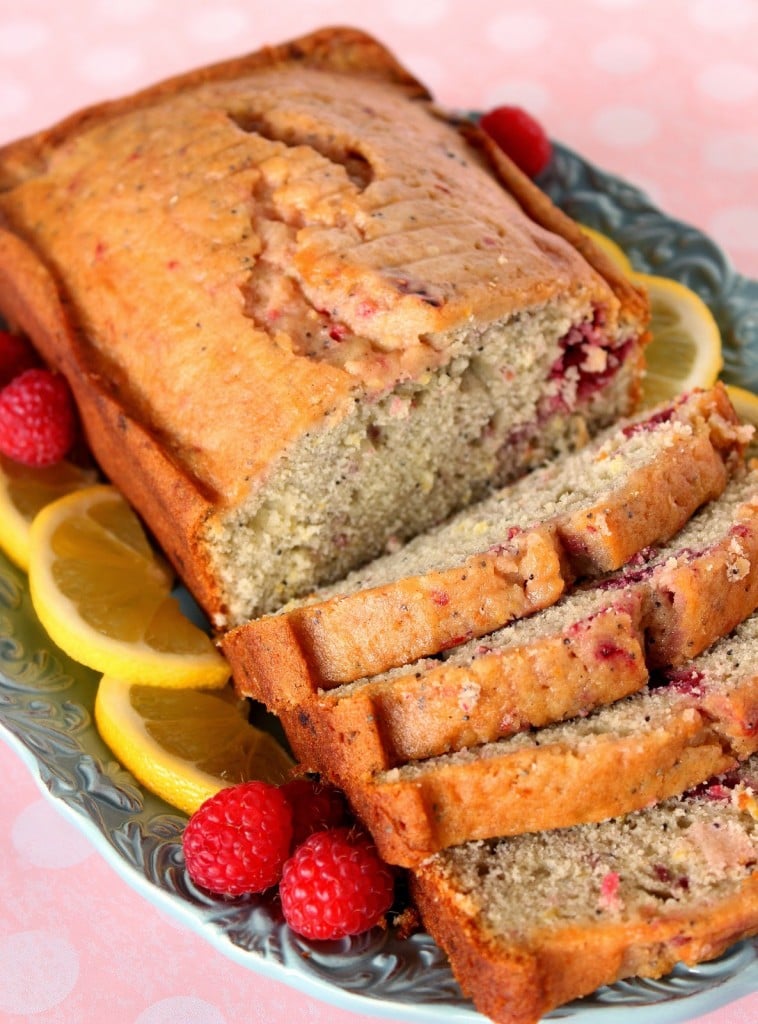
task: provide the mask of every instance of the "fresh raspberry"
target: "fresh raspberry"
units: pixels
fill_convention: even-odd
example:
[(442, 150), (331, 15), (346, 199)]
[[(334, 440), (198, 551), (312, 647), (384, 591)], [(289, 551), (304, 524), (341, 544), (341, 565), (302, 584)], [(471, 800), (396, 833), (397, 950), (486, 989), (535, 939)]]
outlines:
[(19, 336), (0, 329), (0, 389), (4, 388), (12, 380), (26, 370), (39, 365), (39, 360), (35, 352), (26, 340)]
[(347, 824), (350, 818), (346, 801), (341, 791), (331, 785), (320, 782), (315, 779), (302, 777), (283, 784), (279, 787), (288, 800), (293, 810), (293, 850), (314, 833)]
[(215, 893), (230, 896), (262, 892), (279, 881), (284, 863), (289, 853), (292, 835), (292, 811), (285, 797), (276, 786), (258, 781), (251, 781), (223, 789), (205, 801), (189, 820), (183, 835), (183, 847), (187, 871), (195, 883)]
[(532, 178), (536, 177), (547, 165), (552, 157), (552, 146), (548, 137), (541, 125), (531, 115), (521, 108), (514, 106), (500, 106), (483, 115), (480, 120), (481, 127), (525, 174)]
[(309, 939), (336, 939), (364, 932), (378, 923), (393, 902), (394, 879), (390, 868), (380, 859), (375, 847), (365, 834), (354, 828), (338, 828), (312, 834), (296, 851), (285, 864), (280, 885), (280, 895), (285, 919), (293, 931)]
[(64, 378), (44, 368), (33, 368), (24, 371), (0, 391), (0, 452), (15, 461), (37, 467), (51, 465), (61, 460), (73, 445), (76, 433), (76, 419), (70, 391)]

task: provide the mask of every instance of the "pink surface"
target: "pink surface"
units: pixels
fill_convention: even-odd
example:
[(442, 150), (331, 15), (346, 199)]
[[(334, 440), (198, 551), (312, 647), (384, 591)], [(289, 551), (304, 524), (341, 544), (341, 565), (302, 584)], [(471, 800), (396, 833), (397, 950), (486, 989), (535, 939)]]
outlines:
[[(0, 142), (42, 127), (83, 104), (127, 91), (164, 75), (281, 40), (324, 24), (352, 23), (375, 32), (448, 106), (483, 109), (497, 102), (518, 102), (540, 117), (550, 133), (601, 166), (643, 186), (660, 207), (710, 233), (742, 272), (758, 277), (758, 69), (755, 60), (758, 25), (757, 0), (536, 0), (530, 3), (464, 0), (388, 0), (372, 6), (338, 0), (280, 0), (266, 5), (232, 0), (68, 0), (0, 0)], [(355, 1024), (368, 1019), (324, 1005), (234, 964), (136, 895), (39, 791), (16, 754), (0, 743), (0, 1022), (72, 1024), (107, 1021), (117, 1024), (230, 1024), (293, 1020)], [(756, 1024), (758, 995), (697, 1019), (699, 1024)]]

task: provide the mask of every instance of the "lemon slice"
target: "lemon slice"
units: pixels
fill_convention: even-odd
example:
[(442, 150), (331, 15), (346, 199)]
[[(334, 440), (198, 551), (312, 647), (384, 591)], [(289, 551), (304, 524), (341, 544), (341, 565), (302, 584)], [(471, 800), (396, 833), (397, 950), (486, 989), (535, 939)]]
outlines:
[(720, 333), (712, 314), (700, 297), (681, 283), (667, 278), (644, 274), (634, 274), (633, 278), (647, 289), (651, 304), (651, 325), (652, 341), (646, 349), (647, 370), (643, 383), (643, 404), (650, 406), (696, 387), (711, 387), (715, 382), (723, 365)]
[(746, 389), (731, 385), (726, 385), (726, 390), (738, 416), (743, 421), (758, 427), (758, 395)]
[(207, 692), (129, 684), (106, 675), (99, 684), (95, 702), (95, 719), (101, 736), (118, 760), (144, 787), (187, 814), (192, 814), (203, 801), (226, 786), (253, 779), (279, 784), (288, 778), (294, 762), (272, 736), (247, 723), (244, 702), (230, 700), (229, 689)]
[(60, 497), (75, 490), (91, 486), (95, 483), (97, 475), (94, 470), (84, 469), (65, 461), (49, 467), (32, 468), (0, 455), (0, 546), (14, 563), (26, 572), (29, 568), (30, 530), (32, 519), (43, 507)]
[(46, 506), (32, 522), (29, 579), (32, 601), (41, 623), (55, 643), (77, 661), (101, 673), (113, 675), (128, 682), (181, 687), (222, 687), (230, 675), (228, 666), (204, 631), (185, 617), (170, 592), (173, 577), (163, 559), (153, 551), (134, 512), (115, 488), (102, 485), (77, 491)]
[(590, 237), (593, 241), (612, 261), (622, 273), (631, 276), (634, 271), (631, 263), (622, 248), (613, 240), (604, 234), (584, 224), (579, 224), (582, 231)]

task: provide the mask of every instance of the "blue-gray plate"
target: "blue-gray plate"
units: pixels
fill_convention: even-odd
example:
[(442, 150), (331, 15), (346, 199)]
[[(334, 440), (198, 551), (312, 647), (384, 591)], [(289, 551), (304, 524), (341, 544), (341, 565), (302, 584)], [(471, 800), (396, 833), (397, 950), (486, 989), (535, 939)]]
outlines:
[[(93, 726), (93, 704), (97, 678), (54, 647), (35, 618), (25, 577), (0, 556), (0, 734), (17, 750), (39, 783), (72, 817), (121, 876), (151, 902), (178, 915), (185, 924), (239, 964), (293, 986), (322, 1001), (362, 1014), (432, 1024), (484, 1020), (460, 993), (443, 955), (425, 933), (403, 940), (379, 930), (353, 940), (312, 944), (293, 935), (282, 921), (274, 900), (251, 897), (230, 903), (214, 900), (191, 885), (184, 870), (180, 838), (185, 819), (139, 786), (114, 760)], [(638, 270), (674, 277), (696, 290), (711, 308), (723, 333), (726, 380), (758, 391), (758, 283), (736, 273), (716, 245), (700, 232), (661, 213), (636, 188), (587, 164), (577, 155), (560, 146), (539, 184), (572, 216), (618, 240)], [(742, 942), (718, 960), (693, 969), (679, 968), (661, 981), (630, 980), (608, 987), (552, 1013), (550, 1019), (570, 1019), (573, 1024), (631, 1024), (647, 1006), (645, 1019), (664, 1024), (687, 1021), (758, 989), (758, 942)]]

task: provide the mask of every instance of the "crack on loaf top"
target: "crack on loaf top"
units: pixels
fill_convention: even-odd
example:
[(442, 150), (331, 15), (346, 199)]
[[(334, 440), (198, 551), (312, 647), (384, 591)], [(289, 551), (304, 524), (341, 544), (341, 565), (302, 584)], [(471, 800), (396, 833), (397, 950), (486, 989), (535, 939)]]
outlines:
[(343, 166), (348, 178), (359, 191), (365, 190), (374, 179), (374, 170), (368, 159), (353, 146), (348, 145), (330, 132), (320, 134), (313, 131), (300, 131), (295, 126), (279, 127), (263, 115), (254, 111), (230, 111), (228, 117), (243, 131), (260, 136), (274, 142), (282, 143), (289, 147), (306, 146), (318, 153), (331, 162)]

